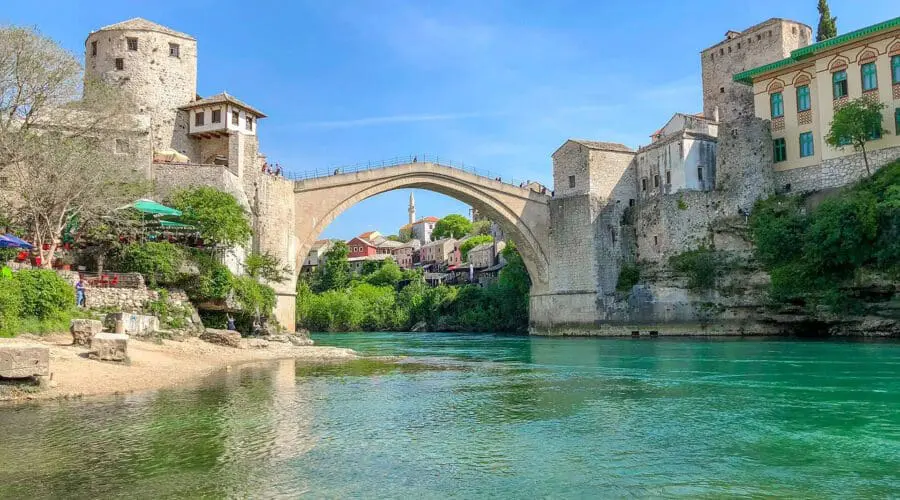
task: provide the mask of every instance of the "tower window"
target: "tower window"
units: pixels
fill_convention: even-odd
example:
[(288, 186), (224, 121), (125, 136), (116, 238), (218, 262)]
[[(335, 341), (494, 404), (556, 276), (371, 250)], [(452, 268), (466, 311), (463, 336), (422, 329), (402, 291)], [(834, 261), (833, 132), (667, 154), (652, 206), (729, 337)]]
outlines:
[(91, 54), (92, 56), (96, 56), (97, 54), (98, 42), (96, 41), (92, 41), (91, 44)]
[(666, 184), (669, 185), (671, 184), (671, 171), (666, 171), (665, 176), (666, 174)]
[(568, 176), (569, 188), (574, 188), (575, 186), (575, 176), (573, 175)]
[(657, 174), (655, 175), (654, 176), (654, 187), (659, 187), (660, 182), (660, 178), (658, 174)]
[(124, 59), (122, 58), (116, 58), (115, 61), (115, 70), (120, 71), (124, 70)]
[(221, 110), (213, 110), (211, 113), (211, 122), (214, 123), (221, 123)]
[(115, 142), (115, 152), (119, 154), (124, 154), (129, 153), (129, 143), (127, 139), (117, 138)]
[(697, 171), (698, 175), (698, 179), (701, 183), (704, 179), (703, 178), (703, 169), (702, 167), (698, 167)]
[(720, 87), (720, 93), (725, 93), (725, 87), (723, 86), (724, 87)]
[(173, 57), (180, 58), (180, 46), (177, 44), (173, 43), (169, 43), (169, 53), (170, 57)]
[(203, 126), (204, 124), (205, 119), (204, 112), (196, 112), (195, 115), (195, 126)]
[(642, 191), (647, 191), (647, 180), (646, 178), (642, 178), (641, 181)]
[(237, 126), (239, 123), (239, 112), (237, 111), (233, 111), (232, 114), (232, 125), (233, 125)]
[(797, 33), (797, 28), (798, 27), (794, 26), (792, 28), (792, 33), (796, 35)]
[(741, 48), (741, 44), (739, 41), (737, 44), (737, 49), (740, 50)]
[(127, 49), (130, 51), (137, 51), (138, 49), (138, 39), (133, 37), (128, 37), (127, 39), (126, 37), (127, 43)]
[(253, 118), (247, 115), (245, 128), (248, 130), (252, 131), (253, 129)]

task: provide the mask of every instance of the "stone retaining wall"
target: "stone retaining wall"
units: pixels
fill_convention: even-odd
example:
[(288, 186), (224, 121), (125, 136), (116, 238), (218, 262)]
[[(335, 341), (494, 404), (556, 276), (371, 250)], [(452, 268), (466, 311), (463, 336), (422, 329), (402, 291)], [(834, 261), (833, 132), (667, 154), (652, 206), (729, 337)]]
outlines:
[[(775, 172), (776, 186), (779, 192), (803, 193), (845, 186), (868, 176), (862, 152), (847, 156), (825, 160), (818, 165)], [(892, 147), (868, 152), (867, 156), (873, 173), (881, 167), (895, 160), (900, 159), (900, 147)]]

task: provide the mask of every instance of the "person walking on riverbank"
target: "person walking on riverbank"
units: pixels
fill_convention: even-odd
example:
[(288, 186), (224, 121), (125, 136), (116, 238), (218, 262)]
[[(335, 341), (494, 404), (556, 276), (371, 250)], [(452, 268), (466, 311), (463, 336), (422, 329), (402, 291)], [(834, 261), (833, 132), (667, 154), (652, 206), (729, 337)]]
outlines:
[(227, 314), (227, 330), (234, 331), (236, 331), (235, 322), (234, 318), (231, 314)]

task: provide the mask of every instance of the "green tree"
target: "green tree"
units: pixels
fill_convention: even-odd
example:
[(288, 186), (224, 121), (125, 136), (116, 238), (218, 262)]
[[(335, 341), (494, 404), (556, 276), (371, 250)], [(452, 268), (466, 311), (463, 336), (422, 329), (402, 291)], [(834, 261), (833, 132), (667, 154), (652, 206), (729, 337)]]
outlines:
[(29, 316), (44, 320), (69, 310), (75, 305), (75, 292), (73, 287), (53, 271), (40, 269), (18, 271), (14, 275), (21, 296), (22, 312), (23, 316)]
[(837, 36), (837, 30), (836, 23), (837, 17), (832, 17), (830, 11), (827, 0), (818, 0), (818, 6), (819, 18), (816, 41), (820, 42)]
[(180, 271), (185, 259), (184, 253), (181, 247), (168, 242), (150, 242), (146, 243), (135, 243), (125, 246), (118, 257), (119, 267), (122, 271), (139, 273), (143, 274), (151, 286), (172, 284), (178, 280)]
[(469, 233), (472, 227), (472, 223), (464, 216), (457, 214), (450, 214), (441, 219), (436, 223), (432, 233), (432, 240), (438, 240), (444, 238), (459, 238)]
[(386, 259), (382, 264), (375, 272), (366, 276), (366, 281), (375, 286), (395, 286), (403, 277), (403, 271), (393, 259)]
[(413, 239), (412, 227), (404, 227), (399, 230), (397, 240), (404, 243), (408, 242)]
[(258, 281), (263, 280), (273, 283), (283, 283), (291, 272), (290, 268), (282, 265), (279, 259), (275, 256), (269, 253), (258, 253), (254, 252), (245, 257), (244, 268), (244, 272), (252, 278)]
[(491, 235), (491, 230), (492, 222), (488, 220), (482, 220), (473, 222), (470, 230), (468, 234), (473, 236), (484, 235)]
[(886, 105), (879, 101), (866, 97), (861, 97), (850, 101), (843, 105), (836, 111), (825, 139), (828, 144), (837, 148), (842, 148), (849, 145), (853, 146), (854, 150), (862, 152), (867, 175), (871, 174), (865, 146), (868, 141), (880, 138), (882, 134), (887, 132), (882, 125), (882, 112)]
[(349, 284), (350, 278), (350, 268), (348, 260), (349, 248), (346, 243), (338, 240), (325, 255), (326, 262), (324, 266), (321, 266), (321, 275), (318, 281), (319, 287), (316, 291), (321, 292), (332, 290), (339, 290), (344, 288)]
[(183, 212), (182, 220), (186, 223), (195, 226), (199, 231), (202, 237), (212, 243), (227, 246), (243, 246), (247, 244), (252, 234), (247, 213), (231, 194), (209, 187), (197, 187), (177, 191), (168, 198), (168, 203)]
[(474, 247), (485, 243), (489, 243), (493, 242), (493, 238), (488, 235), (476, 235), (478, 236), (473, 236), (462, 243), (460, 247), (461, 257), (462, 261), (466, 261), (468, 256), (468, 252)]

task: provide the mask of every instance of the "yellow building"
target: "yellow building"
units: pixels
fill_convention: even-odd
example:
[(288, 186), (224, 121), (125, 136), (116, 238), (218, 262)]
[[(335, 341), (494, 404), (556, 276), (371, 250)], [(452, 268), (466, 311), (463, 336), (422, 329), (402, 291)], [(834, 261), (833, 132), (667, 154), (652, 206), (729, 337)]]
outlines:
[(886, 106), (882, 128), (889, 131), (866, 145), (870, 162), (875, 168), (900, 157), (900, 17), (890, 20), (792, 51), (788, 58), (736, 74), (733, 80), (753, 87), (755, 115), (771, 121), (773, 159), (776, 178), (782, 190), (804, 191), (837, 186), (849, 183), (865, 175), (861, 154), (855, 152), (851, 146), (835, 149), (824, 142), (835, 111), (841, 104), (864, 95), (882, 101)]

